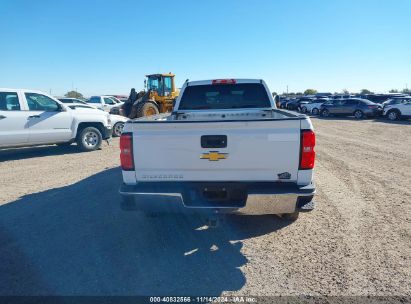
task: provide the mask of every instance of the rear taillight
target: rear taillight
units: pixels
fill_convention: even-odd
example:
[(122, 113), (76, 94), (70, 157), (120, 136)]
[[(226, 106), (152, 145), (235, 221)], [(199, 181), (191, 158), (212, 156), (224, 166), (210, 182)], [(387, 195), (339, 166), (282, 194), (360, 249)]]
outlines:
[(316, 138), (315, 140), (315, 133), (311, 130), (302, 130), (301, 133), (301, 143), (300, 160), (300, 164), (299, 169), (302, 170), (307, 170), (312, 169), (314, 168), (315, 160), (315, 150), (314, 150)]
[(133, 141), (132, 134), (130, 133), (123, 133), (120, 138), (120, 157), (122, 170), (129, 171), (135, 170), (134, 169), (133, 148)]
[(215, 79), (217, 80), (212, 80), (212, 84), (214, 85), (215, 84), (235, 84), (236, 82), (236, 80), (234, 79)]

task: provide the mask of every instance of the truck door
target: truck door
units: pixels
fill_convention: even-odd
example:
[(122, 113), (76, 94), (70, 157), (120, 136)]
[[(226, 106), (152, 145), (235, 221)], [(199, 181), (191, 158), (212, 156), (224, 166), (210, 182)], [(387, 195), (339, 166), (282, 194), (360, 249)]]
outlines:
[(330, 113), (335, 114), (337, 113), (338, 105), (340, 101), (338, 100), (334, 100), (330, 101), (326, 103), (327, 107), (326, 107), (329, 111)]
[(51, 98), (45, 95), (37, 93), (30, 93), (28, 92), (24, 94), (26, 99), (29, 111), (27, 111), (29, 114), (28, 118), (29, 136), (28, 140), (30, 144), (50, 143), (70, 141), (72, 135), (71, 127), (72, 123), (72, 115), (61, 107), (61, 105)]
[(27, 118), (27, 111), (22, 111), (20, 100), (17, 92), (0, 92), (0, 147), (14, 146), (23, 145), (27, 144), (29, 135), (28, 123)]
[(172, 90), (172, 81), (171, 77), (166, 77), (168, 76), (164, 77), (164, 96), (171, 96)]
[(344, 113), (342, 114), (352, 114), (357, 110), (358, 104), (358, 100), (352, 99), (348, 99), (350, 100), (346, 100), (344, 105), (343, 108)]

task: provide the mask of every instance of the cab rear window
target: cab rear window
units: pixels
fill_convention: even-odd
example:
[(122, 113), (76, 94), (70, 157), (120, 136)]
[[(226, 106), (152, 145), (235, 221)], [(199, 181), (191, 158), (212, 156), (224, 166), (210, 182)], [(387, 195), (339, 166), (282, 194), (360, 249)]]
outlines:
[(203, 85), (189, 86), (184, 90), (179, 107), (180, 110), (191, 110), (214, 109), (229, 109), (252, 108), (270, 108), (271, 104), (265, 87), (259, 83), (245, 83), (243, 84), (223, 84)]

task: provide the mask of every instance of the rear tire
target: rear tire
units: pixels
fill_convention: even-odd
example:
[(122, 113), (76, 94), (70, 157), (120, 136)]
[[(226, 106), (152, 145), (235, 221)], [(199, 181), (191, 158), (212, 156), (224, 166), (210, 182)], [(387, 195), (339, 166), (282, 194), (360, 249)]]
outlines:
[(361, 119), (364, 118), (364, 113), (360, 110), (356, 110), (354, 113), (354, 117), (357, 119)]
[(392, 121), (394, 121), (400, 119), (400, 112), (397, 110), (390, 110), (387, 114), (387, 118)]
[(143, 102), (138, 105), (137, 113), (137, 117), (143, 117), (155, 115), (159, 114), (159, 110), (157, 106), (154, 102), (150, 101), (145, 101), (147, 102)]
[(314, 115), (318, 115), (319, 114), (319, 110), (316, 108), (315, 107), (312, 111), (313, 116)]
[(96, 150), (100, 148), (102, 143), (102, 137), (101, 133), (97, 128), (93, 127), (87, 127), (80, 131), (80, 132), (77, 137), (77, 144), (82, 151), (92, 151)]
[(324, 109), (321, 113), (321, 116), (325, 117), (329, 117), (330, 115), (330, 113), (328, 109)]

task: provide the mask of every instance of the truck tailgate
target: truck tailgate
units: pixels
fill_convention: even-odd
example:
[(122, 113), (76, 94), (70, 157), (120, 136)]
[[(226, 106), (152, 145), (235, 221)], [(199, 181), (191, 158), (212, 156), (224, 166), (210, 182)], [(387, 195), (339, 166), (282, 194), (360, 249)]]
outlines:
[(135, 172), (137, 181), (267, 181), (276, 181), (295, 182), (297, 179), (300, 149), (300, 119), (284, 119), (282, 120), (235, 121), (187, 122), (158, 122), (132, 123)]

